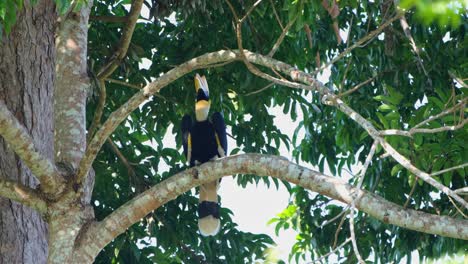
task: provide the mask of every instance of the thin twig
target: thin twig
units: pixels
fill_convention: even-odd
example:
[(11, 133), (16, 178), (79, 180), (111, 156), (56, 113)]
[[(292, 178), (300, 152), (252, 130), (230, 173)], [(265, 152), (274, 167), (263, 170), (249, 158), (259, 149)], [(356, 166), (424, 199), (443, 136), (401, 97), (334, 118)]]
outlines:
[(349, 53), (354, 49), (360, 46), (365, 42), (373, 38), (379, 34), (381, 32), (388, 26), (397, 19), (398, 19), (404, 14), (397, 14), (397, 15), (388, 20), (382, 24), (375, 30), (371, 32), (367, 35), (359, 40), (350, 47), (346, 49), (341, 53), (333, 59), (321, 67), (310, 75), (314, 76), (330, 65), (335, 63), (337, 61), (344, 57), (345, 55)]
[(464, 80), (468, 80), (468, 79), (461, 79), (456, 76), (450, 71), (448, 71), (449, 75), (456, 81), (465, 88), (468, 88), (468, 86), (464, 81)]
[(451, 131), (462, 128), (468, 121), (468, 119), (465, 119), (457, 125), (440, 127), (441, 128), (427, 129), (418, 128), (432, 121), (442, 117), (451, 113), (453, 113), (459, 109), (463, 109), (467, 100), (466, 98), (461, 101), (452, 107), (443, 111), (442, 112), (427, 119), (419, 123), (412, 128), (408, 131), (392, 129), (387, 130), (379, 131), (379, 135), (383, 136), (396, 135), (410, 137), (417, 133), (436, 133), (446, 131)]
[[(442, 112), (423, 121), (419, 123), (412, 128), (412, 130), (416, 129), (424, 125), (429, 122), (439, 118), (453, 112), (460, 108), (464, 108), (464, 106), (466, 102), (468, 99), (466, 98), (465, 98), (452, 107), (443, 111)], [(410, 131), (411, 133), (411, 130)]]
[(280, 26), (283, 31), (284, 29), (283, 25), (279, 17), (273, 2), (274, 1), (270, 0), (270, 4), (272, 5), (273, 11), (277, 21)]
[(459, 193), (463, 195), (466, 194), (464, 195), (468, 194), (468, 187), (462, 187), (464, 188), (460, 188), (456, 190), (453, 190), (455, 191), (453, 192), (458, 194)]
[[(349, 222), (352, 242), (354, 252), (360, 264), (361, 263), (365, 263), (360, 254), (357, 245), (356, 237), (354, 227), (355, 229), (354, 222), (354, 213), (356, 201), (362, 197), (359, 195), (355, 197), (354, 197), (351, 203), (350, 214), (350, 224)], [(358, 176), (359, 177), (359, 181), (357, 185), (357, 189), (360, 190), (362, 187), (364, 180), (366, 172), (374, 156), (376, 149), (379, 144), (380, 143), (376, 140), (375, 140), (372, 145), (368, 155), (367, 156), (365, 162), (362, 167)]]
[(290, 28), (291, 28), (298, 16), (296, 15), (292, 20), (288, 22), (288, 23), (282, 32), (280, 36), (275, 43), (268, 55), (266, 56), (273, 57), (276, 52), (280, 46)]
[(347, 214), (344, 214), (341, 219), (339, 224), (335, 232), (334, 238), (334, 242), (332, 246), (332, 248), (335, 248), (338, 240), (338, 236), (341, 230), (341, 228), (346, 218)]
[(242, 23), (250, 14), (261, 2), (263, 0), (259, 0), (253, 4), (249, 9), (244, 16), (239, 22), (240, 23)]
[[(143, 87), (141, 86), (136, 85), (132, 84), (122, 81), (109, 78), (104, 79), (109, 82), (117, 84), (131, 88), (139, 90), (143, 89)], [(167, 98), (158, 93), (156, 93), (152, 95), (154, 96), (164, 100), (171, 102), (175, 104), (178, 104), (178, 102)], [(217, 67), (217, 65), (214, 65), (214, 67)], [(212, 65), (211, 67), (213, 67)]]
[(459, 165), (449, 168), (433, 173), (430, 174), (431, 177), (433, 177), (450, 171), (463, 168), (468, 166), (468, 163), (464, 163), (464, 164)]
[(108, 145), (110, 146), (112, 150), (116, 155), (122, 162), (127, 169), (129, 176), (133, 177), (136, 175), (134, 170), (131, 164), (118, 148), (114, 142), (109, 138), (107, 140)]
[(105, 80), (112, 83), (118, 84), (123, 86), (127, 86), (127, 87), (135, 89), (140, 90), (144, 87), (142, 86), (140, 86), (132, 84), (122, 81), (109, 78), (106, 78)]
[(304, 30), (305, 30), (309, 45), (309, 48), (312, 49), (313, 47), (313, 43), (312, 32), (308, 24), (304, 24)]
[(259, 93), (265, 90), (266, 90), (274, 85), (274, 83), (271, 83), (258, 90), (245, 94), (244, 95), (244, 96), (248, 96)]
[(411, 135), (412, 134), (421, 133), (436, 133), (446, 131), (453, 131), (461, 128), (464, 127), (465, 124), (468, 123), (468, 118), (466, 119), (465, 119), (460, 123), (458, 125), (439, 127), (441, 128), (425, 129), (424, 128), (414, 129), (414, 128), (410, 130)]
[(322, 228), (331, 223), (335, 221), (340, 218), (343, 214), (347, 213), (349, 209), (349, 206), (346, 206), (340, 213), (331, 219), (327, 221), (320, 226), (320, 228)]
[(337, 247), (335, 248), (325, 255), (320, 257), (320, 258), (312, 260), (310, 263), (314, 263), (321, 262), (321, 261), (329, 256), (338, 250), (342, 248), (348, 243), (351, 241), (351, 238), (348, 238), (341, 244)]
[(418, 179), (417, 177), (416, 177), (411, 190), (404, 205), (403, 206), (404, 209), (406, 209), (409, 204), (409, 203), (416, 188), (417, 183)]
[[(375, 140), (366, 158), (365, 162), (360, 170), (360, 172), (358, 176), (359, 177), (359, 181), (356, 188), (361, 189), (365, 176), (367, 170), (369, 165), (372, 160), (375, 153), (377, 147), (379, 143), (377, 140)], [(355, 197), (357, 198), (353, 200), (353, 205), (355, 200), (361, 198), (359, 197)]]
[(357, 244), (354, 228), (354, 202), (350, 211), (350, 227), (351, 239), (354, 252), (360, 264), (365, 263), (360, 254), (359, 251)]
[[(413, 37), (412, 37), (410, 28), (408, 23), (404, 15), (400, 18), (400, 24), (402, 28), (405, 35), (409, 41), (413, 51), (416, 54), (418, 62), (424, 74), (428, 79), (430, 77), (429, 76), (423, 64), (422, 60), (420, 56), (420, 52)], [(398, 11), (403, 13), (403, 11), (399, 9), (398, 4), (399, 0), (394, 0), (394, 3), (395, 7)]]
[[(352, 57), (350, 57), (348, 61), (347, 65), (345, 69), (345, 72), (344, 72), (342, 80), (340, 84), (339, 89), (340, 91), (343, 90), (344, 82), (346, 81), (348, 72), (349, 71), (352, 60)], [(349, 45), (349, 42), (348, 43)]]
[(342, 93), (338, 94), (338, 97), (343, 97), (352, 93), (359, 89), (363, 86), (371, 82), (376, 79), (378, 75), (376, 75), (370, 78), (365, 81), (358, 84), (349, 90), (346, 91)]
[(282, 80), (271, 76), (261, 71), (251, 63), (247, 59), (243, 48), (242, 41), (242, 37), (241, 24), (237, 14), (233, 6), (229, 0), (226, 1), (236, 21), (236, 31), (237, 41), (239, 52), (240, 57), (246, 66), (249, 70), (251, 72), (256, 75), (272, 82), (293, 88), (300, 89), (310, 90), (314, 90), (313, 86), (309, 86), (294, 82), (291, 82), (287, 80)]
[(448, 197), (450, 201), (454, 206), (459, 213), (465, 218), (468, 218), (467, 215), (466, 216), (463, 212), (456, 204), (450, 196), (448, 196)]

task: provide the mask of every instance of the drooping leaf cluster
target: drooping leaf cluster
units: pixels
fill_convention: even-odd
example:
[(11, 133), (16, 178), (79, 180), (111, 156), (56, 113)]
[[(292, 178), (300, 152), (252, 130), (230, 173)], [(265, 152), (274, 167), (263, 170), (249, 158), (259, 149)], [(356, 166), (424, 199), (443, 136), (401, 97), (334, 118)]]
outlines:
[[(451, 107), (459, 100), (466, 97), (466, 89), (455, 83), (451, 75), (467, 77), (466, 42), (466, 14), (460, 14), (460, 25), (422, 24), (412, 10), (406, 16), (419, 51), (418, 57), (397, 20), (382, 34), (356, 49), (334, 64), (325, 85), (339, 93), (347, 91), (371, 77), (376, 79), (342, 99), (378, 128), (407, 130), (431, 116)], [(305, 92), (275, 85), (263, 90), (270, 83), (251, 74), (240, 61), (197, 72), (206, 75), (209, 83), (213, 111), (222, 111), (235, 144), (230, 154), (249, 152), (280, 154), (278, 150), (281, 145), (287, 146), (297, 161), (341, 177), (364, 161), (373, 142), (363, 129), (344, 114), (332, 107), (323, 105), (317, 93)], [(180, 120), (184, 114), (194, 112), (193, 73), (172, 83), (135, 110), (110, 138), (94, 163), (96, 182), (93, 197), (97, 218), (101, 219), (139, 193), (178, 172), (187, 168), (181, 152)], [(241, 232), (231, 218), (234, 213), (225, 207), (221, 209), (222, 231), (215, 238), (203, 238), (197, 232), (196, 191), (192, 190), (156, 210), (111, 243), (97, 258), (96, 263), (251, 263), (265, 258), (264, 251), (274, 243), (269, 236)], [(127, 56), (110, 78), (137, 86), (144, 85), (183, 62), (208, 52), (237, 48), (232, 13), (225, 2), (199, 0), (175, 1), (145, 1), (145, 11), (136, 26)], [(348, 41), (339, 44), (332, 26), (334, 21), (319, 1), (263, 1), (242, 25), (244, 48), (267, 55), (287, 22), (297, 19), (274, 57), (307, 72), (315, 72), (318, 63), (323, 64), (396, 14), (395, 7), (386, 1), (373, 2), (345, 0), (339, 2), (340, 14), (336, 20)], [(292, 249), (290, 258), (298, 262), (305, 258), (312, 259), (328, 253), (334, 244), (339, 245), (349, 237), (349, 217), (345, 217), (341, 232), (335, 236), (341, 218), (327, 225), (322, 225), (341, 212), (344, 206), (327, 198), (287, 184), (292, 197), (290, 205), (273, 221), (280, 236), (282, 229), (292, 228), (298, 232), (297, 242)], [(436, 257), (466, 249), (466, 244), (462, 241), (418, 233), (380, 222), (360, 212), (356, 219), (357, 241), (363, 257), (384, 263), (399, 260), (417, 249), (421, 256)], [(407, 208), (456, 217), (461, 217), (448, 198), (401, 167), (379, 148), (364, 179), (364, 188), (402, 206), (412, 192)], [(466, 146), (467, 128), (454, 131), (415, 135), (411, 138), (396, 136), (386, 137), (387, 141), (419, 168), (430, 173), (464, 163), (468, 160)], [(128, 13), (130, 1), (96, 0), (93, 5), (89, 31), (89, 69), (94, 76), (112, 56), (122, 34), (123, 23), (109, 23), (104, 18), (110, 16), (125, 17)], [(127, 101), (138, 89), (107, 81), (107, 98), (103, 119)], [(279, 105), (297, 124), (296, 133), (288, 136), (279, 130), (270, 109)], [(434, 177), (453, 190), (467, 185), (466, 169), (459, 169)], [(424, 128), (454, 125), (466, 116), (466, 110), (462, 109), (427, 124)], [(350, 243), (337, 253), (340, 262), (356, 262)], [(97, 105), (98, 91), (91, 95), (87, 110), (87, 120), (92, 120)], [(243, 15), (255, 1), (231, 1), (238, 14)], [(236, 175), (240, 187), (257, 182), (261, 179), (253, 175)], [(270, 68), (260, 68), (265, 72), (276, 75)]]

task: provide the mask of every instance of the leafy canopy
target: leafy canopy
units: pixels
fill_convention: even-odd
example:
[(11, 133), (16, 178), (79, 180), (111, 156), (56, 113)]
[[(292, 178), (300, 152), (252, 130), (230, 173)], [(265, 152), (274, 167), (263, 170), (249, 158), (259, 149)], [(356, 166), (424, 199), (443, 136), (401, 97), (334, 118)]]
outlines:
[[(461, 99), (466, 97), (467, 89), (454, 82), (453, 76), (467, 77), (468, 67), (466, 49), (466, 1), (448, 1), (404, 0), (401, 5), (409, 10), (405, 14), (420, 55), (415, 52), (397, 20), (380, 35), (354, 50), (331, 66), (331, 74), (325, 84), (338, 93), (344, 92), (369, 79), (373, 79), (343, 99), (355, 110), (373, 123), (376, 128), (406, 130), (454, 105)], [(214, 110), (223, 112), (229, 129), (236, 143), (230, 153), (251, 152), (278, 154), (278, 149), (282, 144), (292, 151), (294, 159), (324, 171), (328, 168), (333, 176), (339, 177), (359, 163), (364, 163), (373, 142), (364, 130), (337, 109), (323, 105), (317, 94), (274, 85), (253, 94), (270, 83), (251, 74), (241, 62), (203, 70), (210, 84)], [(192, 76), (186, 76), (174, 82), (133, 112), (111, 137), (112, 144), (105, 144), (93, 166), (97, 174), (93, 197), (97, 218), (101, 219), (142, 191), (181, 170), (187, 169), (180, 149), (180, 119), (186, 113), (192, 113), (194, 109)], [(242, 28), (244, 48), (263, 54), (268, 53), (288, 22), (296, 19), (274, 57), (307, 72), (314, 72), (318, 65), (327, 61), (395, 15), (396, 7), (389, 1), (339, 1), (339, 16), (333, 20), (320, 1), (263, 1), (249, 16)], [(195, 191), (190, 191), (153, 212), (107, 246), (97, 259), (97, 263), (248, 263), (266, 258), (265, 250), (273, 245), (273, 240), (266, 235), (241, 232), (231, 218), (234, 212), (222, 207), (221, 216), (223, 224), (221, 234), (214, 238), (203, 238), (197, 235)], [(232, 14), (225, 2), (198, 0), (145, 1), (147, 13), (138, 21), (126, 58), (110, 78), (139, 86), (149, 82), (162, 73), (196, 56), (216, 50), (237, 48)], [(340, 220), (323, 225), (343, 210), (343, 206), (324, 197), (278, 181), (249, 175), (237, 175), (237, 181), (241, 187), (262, 180), (285, 185), (292, 196), (290, 205), (270, 222), (276, 224), (276, 233), (292, 228), (298, 232), (297, 240), (289, 256), (297, 262), (306, 258), (313, 259), (328, 253), (334, 245), (340, 245), (350, 236), (347, 227), (338, 232)], [(357, 241), (363, 258), (371, 257), (383, 263), (400, 260), (416, 249), (422, 257), (436, 258), (448, 253), (462, 252), (467, 246), (463, 241), (419, 233), (383, 223), (359, 212), (355, 220)], [(390, 201), (415, 209), (455, 217), (461, 217), (448, 198), (437, 190), (421, 181), (390, 158), (381, 157), (383, 152), (379, 147), (364, 180), (363, 187)], [(430, 173), (465, 163), (468, 159), (466, 146), (467, 128), (437, 133), (417, 134), (413, 137), (389, 136), (387, 141), (419, 168)], [(89, 29), (89, 68), (94, 75), (111, 58), (122, 34), (123, 23), (107, 22), (107, 16), (126, 17), (130, 1), (94, 0)], [(107, 82), (107, 97), (103, 120), (132, 96), (137, 90), (114, 82)], [(23, 0), (0, 1), (0, 28), (8, 34), (15, 21), (16, 13), (23, 8)], [(299, 124), (294, 135), (286, 135), (279, 130), (269, 109), (278, 105)], [(454, 190), (467, 185), (466, 167), (434, 176), (438, 181)], [(435, 128), (457, 124), (461, 118), (466, 118), (466, 109), (461, 109), (429, 123), (423, 128)], [(337, 252), (339, 261), (354, 263), (356, 260), (350, 243)], [(231, 1), (237, 13), (244, 14), (255, 1)], [(98, 94), (94, 92), (87, 107), (87, 120), (93, 120)], [(333, 27), (335, 21), (348, 38), (346, 42), (338, 43)], [(69, 0), (57, 0), (58, 10), (63, 13), (72, 6)], [(164, 135), (176, 140), (175, 146), (167, 146)], [(146, 69), (141, 65), (144, 61), (151, 63)], [(274, 75), (270, 69), (261, 69)], [(345, 217), (343, 227), (350, 219)], [(120, 152), (127, 160), (119, 158)]]

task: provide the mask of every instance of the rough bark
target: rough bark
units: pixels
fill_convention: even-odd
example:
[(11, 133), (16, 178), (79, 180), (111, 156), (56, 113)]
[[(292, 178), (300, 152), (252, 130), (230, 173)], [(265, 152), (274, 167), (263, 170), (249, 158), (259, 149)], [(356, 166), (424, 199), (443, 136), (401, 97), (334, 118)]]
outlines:
[[(8, 109), (24, 127), (31, 137), (38, 152), (45, 158), (53, 160), (53, 106), (52, 102), (54, 81), (54, 31), (56, 18), (54, 1), (39, 1), (34, 7), (27, 6), (18, 16), (17, 22), (9, 36), (3, 37), (0, 52), (0, 100), (4, 101)], [(25, 206), (4, 198), (0, 198), (0, 263), (45, 263), (47, 256), (47, 226), (37, 212)], [(36, 187), (38, 183), (37, 179), (33, 177), (30, 170), (5, 142), (0, 136), (0, 173), (0, 178), (16, 181), (27, 187)]]
[(93, 224), (85, 231), (79, 243), (75, 256), (75, 262), (82, 263), (91, 263), (102, 248), (148, 213), (180, 195), (197, 186), (217, 179), (226, 175), (233, 175), (241, 173), (251, 173), (260, 176), (272, 176), (290, 182), (348, 204), (355, 203), (356, 208), (383, 222), (422, 232), (468, 240), (468, 221), (464, 220), (430, 214), (419, 211), (408, 209), (388, 201), (376, 195), (352, 186), (341, 178), (331, 177), (293, 163), (282, 157), (258, 154), (243, 154), (225, 158), (183, 171), (160, 183), (135, 198), (119, 208), (103, 220)]
[(49, 206), (49, 212), (47, 216), (49, 225), (49, 250), (48, 263), (71, 263), (70, 258), (72, 254), (76, 238), (85, 223), (94, 218), (93, 212), (89, 205), (94, 184), (94, 174), (92, 170), (87, 175), (83, 188), (75, 184), (75, 175), (78, 164), (84, 153), (86, 146), (86, 117), (85, 112), (87, 92), (90, 84), (87, 72), (87, 30), (88, 20), (92, 4), (88, 4), (76, 12), (72, 12), (61, 18), (56, 40), (57, 55), (55, 73), (57, 77), (57, 82), (55, 88), (54, 108), (55, 114), (55, 155), (57, 162), (67, 170), (70, 175), (68, 179), (72, 186), (64, 196)]
[[(56, 41), (57, 56), (55, 71), (57, 78), (54, 94), (55, 130), (55, 152), (56, 162), (63, 164), (74, 172), (77, 168), (86, 148), (86, 104), (87, 92), (90, 86), (90, 82), (87, 72), (87, 62), (88, 20), (92, 4), (89, 3), (77, 12), (71, 12), (65, 17), (61, 18)], [(84, 194), (81, 200), (83, 204), (89, 203), (91, 199), (92, 191), (94, 184), (94, 173), (91, 169), (83, 183), (84, 188), (82, 190)]]

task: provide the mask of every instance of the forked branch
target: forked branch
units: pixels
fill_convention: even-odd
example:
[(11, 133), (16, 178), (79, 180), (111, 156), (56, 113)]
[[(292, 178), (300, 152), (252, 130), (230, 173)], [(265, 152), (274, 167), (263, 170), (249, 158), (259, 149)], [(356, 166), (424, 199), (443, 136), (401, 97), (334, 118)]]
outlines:
[(55, 194), (61, 192), (64, 187), (64, 181), (53, 163), (42, 155), (35, 147), (34, 141), (26, 130), (9, 110), (3, 101), (0, 101), (0, 134), (3, 138), (21, 159), (25, 164), (38, 179), (41, 183), (41, 187), (45, 193)]

